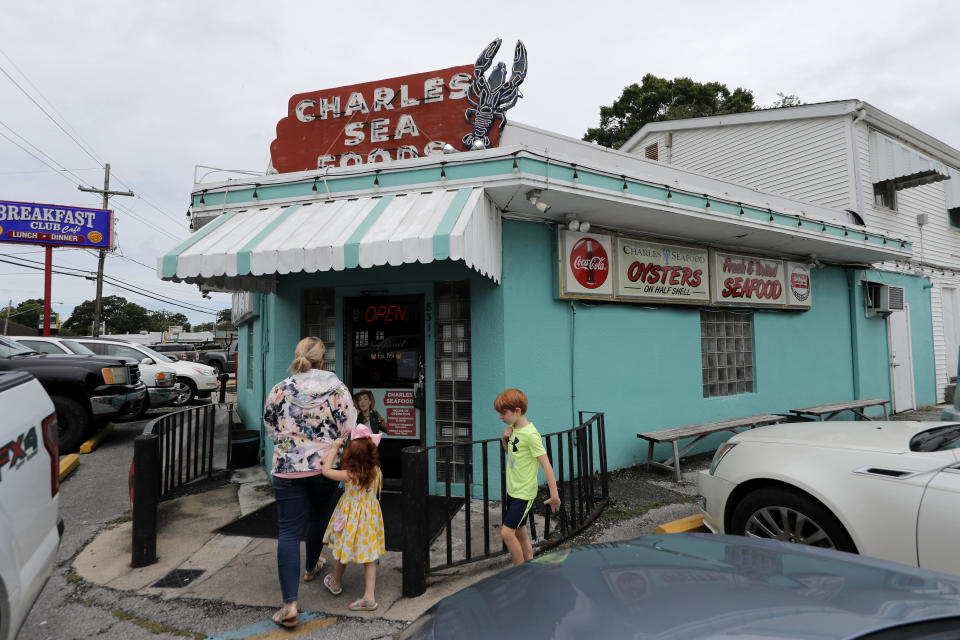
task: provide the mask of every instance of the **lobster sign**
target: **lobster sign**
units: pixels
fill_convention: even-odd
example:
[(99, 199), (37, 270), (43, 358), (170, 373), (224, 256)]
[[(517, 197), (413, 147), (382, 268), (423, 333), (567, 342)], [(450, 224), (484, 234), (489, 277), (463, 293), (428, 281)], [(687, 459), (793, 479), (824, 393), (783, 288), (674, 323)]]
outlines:
[(467, 122), (472, 124), (474, 130), (462, 138), (463, 146), (468, 149), (488, 148), (491, 144), (489, 135), (496, 119), (500, 119), (499, 130), (502, 130), (506, 122), (505, 111), (514, 106), (522, 95), (519, 91), (519, 86), (525, 78), (528, 69), (526, 48), (520, 40), (516, 44), (511, 78), (506, 80), (506, 67), (501, 61), (487, 78), (485, 75), (501, 45), (499, 38), (489, 44), (476, 61), (474, 68), (472, 82), (466, 96), (467, 101), (474, 107), (466, 109), (465, 116)]

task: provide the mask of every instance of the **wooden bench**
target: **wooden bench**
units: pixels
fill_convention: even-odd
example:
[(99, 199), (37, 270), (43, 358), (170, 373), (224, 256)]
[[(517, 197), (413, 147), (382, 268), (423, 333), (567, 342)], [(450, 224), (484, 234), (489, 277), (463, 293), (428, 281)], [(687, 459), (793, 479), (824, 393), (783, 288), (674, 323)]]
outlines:
[[(785, 421), (787, 417), (783, 415), (773, 414), (761, 414), (751, 416), (683, 426), (636, 434), (638, 438), (644, 439), (649, 442), (648, 455), (646, 466), (648, 470), (651, 465), (666, 469), (674, 472), (676, 482), (680, 483), (681, 479), (679, 464), (681, 457), (707, 436), (723, 431), (751, 428), (763, 425), (774, 424)], [(673, 450), (672, 456), (660, 461), (653, 460), (654, 444), (671, 442)], [(695, 438), (681, 450), (677, 447), (680, 439)]]
[(891, 401), (872, 397), (871, 399), (862, 399), (816, 406), (799, 409), (791, 409), (790, 411), (800, 417), (814, 417), (817, 421), (831, 420), (843, 411), (850, 411), (864, 420), (872, 420), (862, 412), (865, 408), (873, 406), (882, 406), (884, 414), (884, 420), (889, 418), (888, 411), (886, 405)]

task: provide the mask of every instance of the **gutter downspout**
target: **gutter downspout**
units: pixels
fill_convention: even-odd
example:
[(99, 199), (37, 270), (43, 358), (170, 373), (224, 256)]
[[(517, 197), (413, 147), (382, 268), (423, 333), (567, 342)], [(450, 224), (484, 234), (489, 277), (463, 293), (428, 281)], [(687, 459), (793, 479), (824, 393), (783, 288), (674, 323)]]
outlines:
[(861, 391), (859, 345), (857, 321), (859, 309), (857, 290), (857, 286), (860, 279), (860, 270), (848, 269), (846, 273), (848, 283), (849, 299), (849, 310), (851, 338), (851, 358), (854, 399), (860, 399), (862, 395)]
[(862, 177), (862, 172), (859, 155), (859, 138), (857, 125), (867, 116), (862, 102), (857, 102), (849, 114), (856, 116), (849, 120), (848, 135), (852, 158), (852, 167), (854, 176), (854, 202), (856, 210), (862, 218), (864, 214), (864, 205)]
[(575, 398), (575, 373), (576, 369), (575, 350), (576, 320), (576, 309), (573, 301), (569, 302), (571, 313), (570, 355), (570, 371), (571, 425), (576, 426), (578, 423), (576, 419)]

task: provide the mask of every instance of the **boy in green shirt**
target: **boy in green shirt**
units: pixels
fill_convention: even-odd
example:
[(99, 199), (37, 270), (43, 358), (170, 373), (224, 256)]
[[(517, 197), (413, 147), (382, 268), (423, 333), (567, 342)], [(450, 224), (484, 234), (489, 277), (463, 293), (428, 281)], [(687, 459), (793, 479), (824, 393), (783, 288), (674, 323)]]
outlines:
[(514, 565), (533, 559), (532, 543), (527, 531), (526, 523), (529, 511), (538, 492), (538, 464), (543, 468), (549, 490), (550, 496), (545, 502), (554, 514), (559, 508), (561, 503), (552, 466), (543, 446), (541, 436), (532, 423), (528, 421), (525, 415), (528, 405), (528, 398), (520, 389), (511, 388), (501, 393), (496, 399), (494, 405), (502, 421), (507, 425), (501, 437), (501, 444), (506, 452), (506, 464), (507, 506), (501, 533), (502, 538), (510, 553)]

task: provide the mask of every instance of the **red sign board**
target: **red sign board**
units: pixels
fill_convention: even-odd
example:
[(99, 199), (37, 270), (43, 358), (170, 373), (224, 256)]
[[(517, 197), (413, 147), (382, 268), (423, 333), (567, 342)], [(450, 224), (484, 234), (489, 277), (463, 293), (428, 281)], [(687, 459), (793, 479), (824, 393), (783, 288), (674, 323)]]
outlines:
[[(471, 106), (466, 99), (475, 65), (470, 64), (445, 69), (361, 84), (297, 94), (289, 100), (287, 116), (277, 123), (277, 138), (270, 144), (273, 168), (281, 173), (316, 169), (328, 166), (345, 166), (419, 157), (441, 150), (448, 143), (463, 151), (462, 138), (474, 128), (464, 113)], [(492, 148), (499, 142), (499, 126), (493, 126), (489, 133)]]

